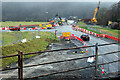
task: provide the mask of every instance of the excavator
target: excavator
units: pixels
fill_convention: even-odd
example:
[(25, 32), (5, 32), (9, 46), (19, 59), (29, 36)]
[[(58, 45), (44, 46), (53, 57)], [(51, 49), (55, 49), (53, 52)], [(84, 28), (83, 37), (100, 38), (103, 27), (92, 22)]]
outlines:
[(98, 4), (98, 5), (94, 12), (93, 18), (91, 19), (78, 19), (78, 21), (87, 22), (85, 23), (92, 24), (96, 24), (97, 22), (96, 16), (98, 12), (100, 3), (100, 0)]

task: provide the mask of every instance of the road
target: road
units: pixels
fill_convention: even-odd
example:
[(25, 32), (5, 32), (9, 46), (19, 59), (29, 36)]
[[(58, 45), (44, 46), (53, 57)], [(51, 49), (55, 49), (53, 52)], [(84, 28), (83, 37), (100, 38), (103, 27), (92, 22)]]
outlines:
[[(60, 26), (55, 28), (57, 29), (43, 30), (40, 31), (56, 32), (54, 31), (57, 30), (57, 35), (58, 37), (62, 35), (62, 32), (70, 32), (76, 36), (80, 37), (80, 35), (85, 34), (85, 33), (78, 31), (76, 31), (72, 30), (71, 26), (66, 26), (68, 25), (64, 26)], [(98, 49), (98, 54), (104, 54), (109, 52), (118, 51), (120, 47), (120, 46), (117, 45), (119, 44), (111, 44), (113, 45), (101, 46), (103, 47), (98, 47), (99, 51)], [(117, 52), (116, 54), (112, 54), (103, 56), (99, 56), (98, 59), (99, 63), (104, 63), (114, 61), (119, 59), (119, 56)], [(86, 41), (86, 46), (91, 45), (95, 45), (96, 43), (101, 44), (111, 43), (107, 41), (106, 41), (103, 39), (95, 37), (96, 36), (89, 35), (90, 37), (90, 41)], [(109, 73), (118, 71), (118, 70), (120, 66), (118, 64), (120, 63), (116, 62), (118, 63), (114, 63), (107, 65), (102, 66), (104, 67), (106, 72)], [(95, 52), (95, 48), (91, 47), (93, 48), (88, 48), (88, 51), (91, 51), (87, 53), (90, 55), (96, 54), (93, 52)], [(77, 47), (81, 46), (80, 42), (78, 41), (74, 41), (77, 46)]]
[[(80, 37), (80, 35), (85, 34), (85, 33), (78, 31), (76, 31), (72, 30), (71, 26), (58, 26), (60, 27), (56, 27), (57, 33), (58, 38), (61, 34), (62, 36), (62, 32), (70, 32), (76, 36)], [(111, 44), (113, 45), (101, 46), (103, 47), (98, 47), (98, 54), (104, 54), (109, 52), (118, 51), (119, 51), (120, 46), (117, 44)], [(119, 56), (117, 52), (116, 54), (112, 54), (103, 56), (99, 56), (98, 59), (99, 63), (104, 63), (114, 61), (119, 59)], [(103, 39), (95, 37), (96, 36), (89, 35), (90, 37), (90, 41), (86, 41), (85, 44), (86, 42), (86, 46), (91, 45), (95, 45), (96, 43), (101, 44), (105, 44), (110, 42), (108, 42), (103, 40)], [(120, 64), (118, 62), (116, 63), (114, 63), (107, 65), (102, 66), (104, 67), (106, 72), (109, 73), (113, 72), (117, 72), (119, 68), (119, 72), (120, 71), (119, 67), (120, 67), (118, 64)], [(95, 48), (91, 47), (93, 48), (88, 48), (88, 54), (91, 55), (95, 54), (94, 51), (95, 53)], [(78, 46), (76, 47), (82, 46), (79, 41), (74, 40), (74, 43)], [(52, 29), (54, 30), (45, 30), (48, 31), (53, 32), (56, 30)]]
[[(47, 66), (40, 66), (29, 68), (24, 69), (24, 77), (28, 77), (35, 76), (37, 73), (37, 75), (44, 74), (48, 72), (50, 72), (58, 70), (58, 71), (61, 70), (65, 70), (69, 68), (69, 69), (73, 67), (76, 68), (80, 67), (84, 67), (89, 65), (91, 64), (87, 63), (87, 59), (86, 59), (79, 61), (80, 60), (76, 61), (72, 61), (71, 63), (69, 62), (61, 64), (57, 64), (53, 65), (52, 64)], [(72, 54), (73, 50), (71, 50), (69, 51), (56, 52), (50, 53), (46, 53), (42, 55), (38, 56), (35, 57), (30, 59), (30, 60), (24, 62), (24, 65), (28, 65), (41, 63), (53, 61), (69, 59), (73, 58), (82, 57), (86, 55), (76, 54), (74, 55)], [(83, 34), (86, 34), (78, 31), (76, 31), (72, 30), (71, 26), (65, 25), (67, 26), (62, 26), (56, 27), (55, 29), (43, 30), (40, 31), (56, 32), (54, 31), (57, 30), (57, 35), (58, 37), (62, 35), (62, 32), (70, 32), (76, 36), (78, 36), (78, 37)], [(100, 47), (98, 47), (98, 54), (104, 54), (108, 52), (117, 51), (118, 51), (119, 46), (117, 44), (113, 44), (113, 45), (104, 46)], [(103, 56), (98, 57), (98, 62), (101, 63), (110, 62), (116, 60), (120, 59), (119, 58), (118, 54), (113, 54), (109, 55)], [(89, 35), (90, 37), (90, 41), (86, 41), (86, 45), (95, 45), (96, 43), (101, 44), (110, 43), (108, 42), (107, 42), (101, 39), (94, 36)], [(102, 66), (105, 68), (106, 73), (117, 72), (120, 66), (119, 67), (118, 63), (115, 63), (111, 64)], [(65, 42), (64, 44), (63, 42), (64, 46), (61, 46), (61, 44), (59, 44), (52, 46), (52, 50), (55, 49), (71, 47), (78, 46), (76, 47), (83, 46), (80, 42), (76, 40), (73, 40), (74, 44), (75, 45), (71, 44), (71, 46), (68, 46)], [(87, 74), (85, 70), (83, 75), (87, 75), (87, 77), (89, 73), (89, 77), (90, 76), (94, 76), (94, 72), (93, 74), (94, 69), (93, 70), (92, 68), (88, 70), (90, 73), (87, 72)], [(96, 53), (94, 53), (95, 48), (88, 48), (88, 52), (87, 55), (92, 55)], [(14, 76), (12, 75), (17, 75), (17, 70), (12, 71), (14, 72), (7, 72), (3, 73), (3, 77), (5, 75), (6, 77), (6, 73), (8, 74), (13, 73), (10, 75)], [(79, 74), (82, 73), (84, 72), (79, 72)], [(74, 73), (69, 74), (71, 75)]]
[[(109, 52), (118, 51), (120, 47), (118, 45), (114, 44), (113, 45), (109, 45), (100, 47), (98, 47), (98, 54), (104, 54)], [(97, 60), (101, 63), (102, 61), (102, 63), (109, 62), (116, 60), (120, 59), (119, 58), (118, 52), (117, 54), (114, 54), (102, 56), (98, 57), (99, 60)], [(89, 35), (90, 37), (90, 41), (86, 41), (86, 46), (91, 45), (95, 45), (96, 43), (101, 44), (105, 44), (110, 42), (107, 42), (103, 40), (102, 40), (99, 38)], [(67, 27), (64, 26), (60, 28), (59, 27), (58, 32), (62, 32), (66, 31), (70, 32), (76, 36), (80, 37), (81, 34), (85, 34), (85, 33), (77, 31), (72, 30), (71, 26), (65, 26)], [(105, 71), (109, 73), (110, 72), (114, 72), (118, 71), (118, 70), (120, 66), (119, 67), (118, 63), (113, 63), (109, 65), (109, 71), (108, 69), (108, 65), (103, 66), (105, 67)], [(93, 53), (92, 52), (96, 49), (92, 48), (89, 49), (90, 48), (88, 48), (88, 52), (89, 55), (93, 55)], [(79, 46), (81, 46), (79, 43), (79, 41), (74, 42)], [(92, 49), (93, 51), (91, 51)]]

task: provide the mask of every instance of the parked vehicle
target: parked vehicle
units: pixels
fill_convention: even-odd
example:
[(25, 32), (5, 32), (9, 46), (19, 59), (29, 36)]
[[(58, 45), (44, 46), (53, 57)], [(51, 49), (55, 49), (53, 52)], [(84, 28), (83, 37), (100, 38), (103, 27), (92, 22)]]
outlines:
[(90, 39), (91, 38), (87, 35), (81, 35), (80, 38), (84, 41), (89, 41)]

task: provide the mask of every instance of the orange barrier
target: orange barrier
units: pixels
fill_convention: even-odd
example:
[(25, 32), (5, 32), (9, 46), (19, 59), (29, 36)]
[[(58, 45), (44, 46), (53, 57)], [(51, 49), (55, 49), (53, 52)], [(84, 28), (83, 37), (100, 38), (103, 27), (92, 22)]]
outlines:
[[(90, 31), (89, 32), (90, 36), (91, 34), (97, 36), (97, 37), (101, 37), (106, 38), (104, 37), (115, 40), (116, 41), (120, 41), (120, 38), (115, 38), (117, 37), (110, 36), (106, 34), (97, 34)], [(86, 33), (86, 30), (82, 28), (79, 28), (75, 27), (75, 29), (78, 29)]]
[(83, 43), (83, 40), (81, 38), (77, 37), (76, 38)]
[(120, 41), (120, 39), (112, 36), (106, 35), (105, 36), (105, 37), (118, 41)]

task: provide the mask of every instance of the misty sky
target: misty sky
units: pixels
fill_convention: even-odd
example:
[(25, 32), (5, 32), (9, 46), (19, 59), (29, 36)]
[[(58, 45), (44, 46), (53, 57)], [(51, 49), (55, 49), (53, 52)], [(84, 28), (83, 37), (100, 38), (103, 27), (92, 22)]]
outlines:
[[(98, 2), (99, 0), (0, 0), (0, 1), (5, 2)], [(119, 0), (100, 0), (102, 2), (119, 2)]]

